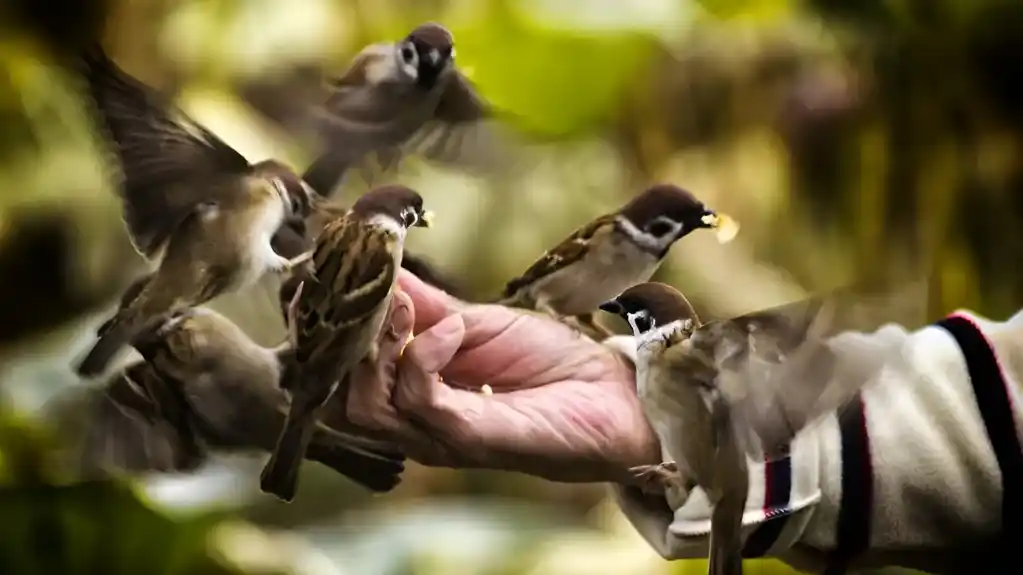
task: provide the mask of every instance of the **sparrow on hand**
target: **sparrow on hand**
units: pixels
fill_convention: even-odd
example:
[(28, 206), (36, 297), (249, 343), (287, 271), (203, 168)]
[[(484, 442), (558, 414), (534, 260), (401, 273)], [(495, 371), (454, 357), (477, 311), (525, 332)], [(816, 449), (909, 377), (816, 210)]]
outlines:
[(133, 338), (178, 312), (257, 281), (267, 271), (283, 273), (310, 259), (311, 251), (289, 259), (274, 252), (270, 240), (287, 218), (307, 213), (311, 199), (310, 190), (295, 173), (281, 163), (272, 160), (251, 164), (230, 146), (187, 117), (151, 89), (120, 69), (99, 47), (81, 57), (81, 72), (122, 172), (120, 190), (124, 205), (124, 219), (134, 247), (148, 260), (158, 262), (156, 270), (129, 288), (116, 315), (101, 329), (99, 339), (76, 369), (81, 376), (91, 377), (102, 373), (121, 347), (132, 342)]
[(747, 458), (762, 460), (784, 457), (795, 434), (818, 418), (845, 405), (867, 383), (875, 377), (883, 364), (898, 358), (899, 350), (867, 350), (847, 337), (834, 337), (840, 329), (888, 320), (891, 300), (871, 302), (844, 290), (726, 320), (702, 324), (684, 296), (667, 284), (646, 283), (633, 286), (600, 308), (629, 322), (637, 341), (637, 392), (646, 416), (673, 461), (634, 469), (641, 483), (675, 491), (673, 498), (684, 499), (694, 483), (704, 490), (713, 506), (710, 545), (710, 574), (731, 575), (742, 573), (741, 528), (749, 484)]
[(593, 314), (601, 304), (633, 285), (647, 281), (655, 272), (673, 244), (694, 230), (705, 228), (716, 228), (719, 241), (726, 242), (733, 239), (739, 228), (732, 219), (707, 208), (689, 192), (671, 184), (660, 184), (647, 189), (616, 211), (599, 217), (578, 229), (555, 247), (544, 254), (522, 274), (507, 283), (500, 304), (543, 312), (568, 323), (597, 339), (607, 337), (611, 333), (594, 321)]
[(345, 394), (349, 374), (363, 360), (373, 362), (377, 354), (377, 339), (388, 310), (402, 256), (404, 240), (409, 227), (429, 227), (430, 213), (423, 210), (423, 199), (408, 187), (394, 185), (374, 189), (357, 200), (345, 215), (328, 223), (319, 235), (312, 260), (310, 277), (299, 286), (288, 311), (289, 337), (293, 345), (294, 359), (282, 377), (281, 387), (291, 394), (290, 410), (274, 451), (261, 476), (261, 489), (286, 501), (292, 500), (297, 490), (298, 467), (309, 443), (321, 409), (340, 387)]

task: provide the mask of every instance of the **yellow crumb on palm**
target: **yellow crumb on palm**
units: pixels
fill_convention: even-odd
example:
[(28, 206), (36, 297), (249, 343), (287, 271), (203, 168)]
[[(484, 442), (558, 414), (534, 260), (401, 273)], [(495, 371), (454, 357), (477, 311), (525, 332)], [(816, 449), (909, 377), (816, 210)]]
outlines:
[(493, 395), (493, 391), (490, 385), (486, 384), (483, 384), (480, 389), (481, 393), (488, 396)]

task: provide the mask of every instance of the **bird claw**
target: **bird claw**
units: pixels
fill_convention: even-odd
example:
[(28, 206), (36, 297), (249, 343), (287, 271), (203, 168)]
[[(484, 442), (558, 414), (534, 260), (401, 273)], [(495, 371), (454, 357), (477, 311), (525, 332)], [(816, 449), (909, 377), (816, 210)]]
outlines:
[(664, 492), (670, 487), (683, 487), (682, 479), (676, 463), (668, 461), (653, 465), (646, 465), (629, 468), (635, 480), (643, 491), (650, 492)]
[(293, 348), (297, 348), (298, 342), (298, 328), (297, 323), (298, 305), (304, 286), (304, 281), (299, 283), (293, 296), (288, 305), (286, 314), (287, 334), (288, 340)]
[(298, 267), (311, 261), (315, 252), (311, 250), (302, 253), (295, 257), (290, 259), (281, 257), (278, 264), (275, 268), (274, 271), (279, 274), (284, 274), (293, 272)]

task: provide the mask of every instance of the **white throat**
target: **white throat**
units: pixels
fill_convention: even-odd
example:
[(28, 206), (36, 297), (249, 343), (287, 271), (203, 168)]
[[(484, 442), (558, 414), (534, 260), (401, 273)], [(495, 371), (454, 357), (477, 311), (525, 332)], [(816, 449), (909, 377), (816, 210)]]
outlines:
[(632, 222), (622, 215), (618, 215), (615, 220), (617, 225), (632, 242), (646, 250), (652, 253), (660, 253), (667, 250), (676, 240), (678, 236), (679, 229), (681, 225), (666, 218), (662, 219), (664, 223), (674, 227), (672, 231), (661, 236), (655, 236), (648, 233), (639, 228)]
[(641, 351), (645, 348), (648, 348), (655, 344), (661, 344), (670, 336), (676, 333), (685, 332), (692, 330), (692, 319), (679, 319), (663, 325), (654, 326), (654, 328), (642, 333), (635, 334), (637, 343), (637, 349)]
[(376, 214), (369, 218), (367, 224), (381, 229), (403, 241), (407, 233), (407, 229), (403, 224), (392, 217), (384, 214)]

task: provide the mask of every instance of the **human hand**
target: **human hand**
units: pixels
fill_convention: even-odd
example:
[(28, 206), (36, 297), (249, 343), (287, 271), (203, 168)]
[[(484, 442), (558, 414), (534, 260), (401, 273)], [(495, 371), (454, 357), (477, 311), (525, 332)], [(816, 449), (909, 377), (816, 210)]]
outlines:
[[(427, 465), (519, 471), (562, 482), (631, 481), (630, 467), (661, 462), (659, 446), (634, 393), (634, 370), (626, 358), (550, 319), (501, 306), (466, 304), (402, 271), (391, 310), (390, 329), (384, 331), (377, 365), (361, 365), (351, 380), (345, 411), (350, 422), (391, 438), (408, 456)], [(411, 329), (418, 335), (401, 354), (401, 348)], [(493, 396), (477, 392), (485, 383), (493, 389)]]

